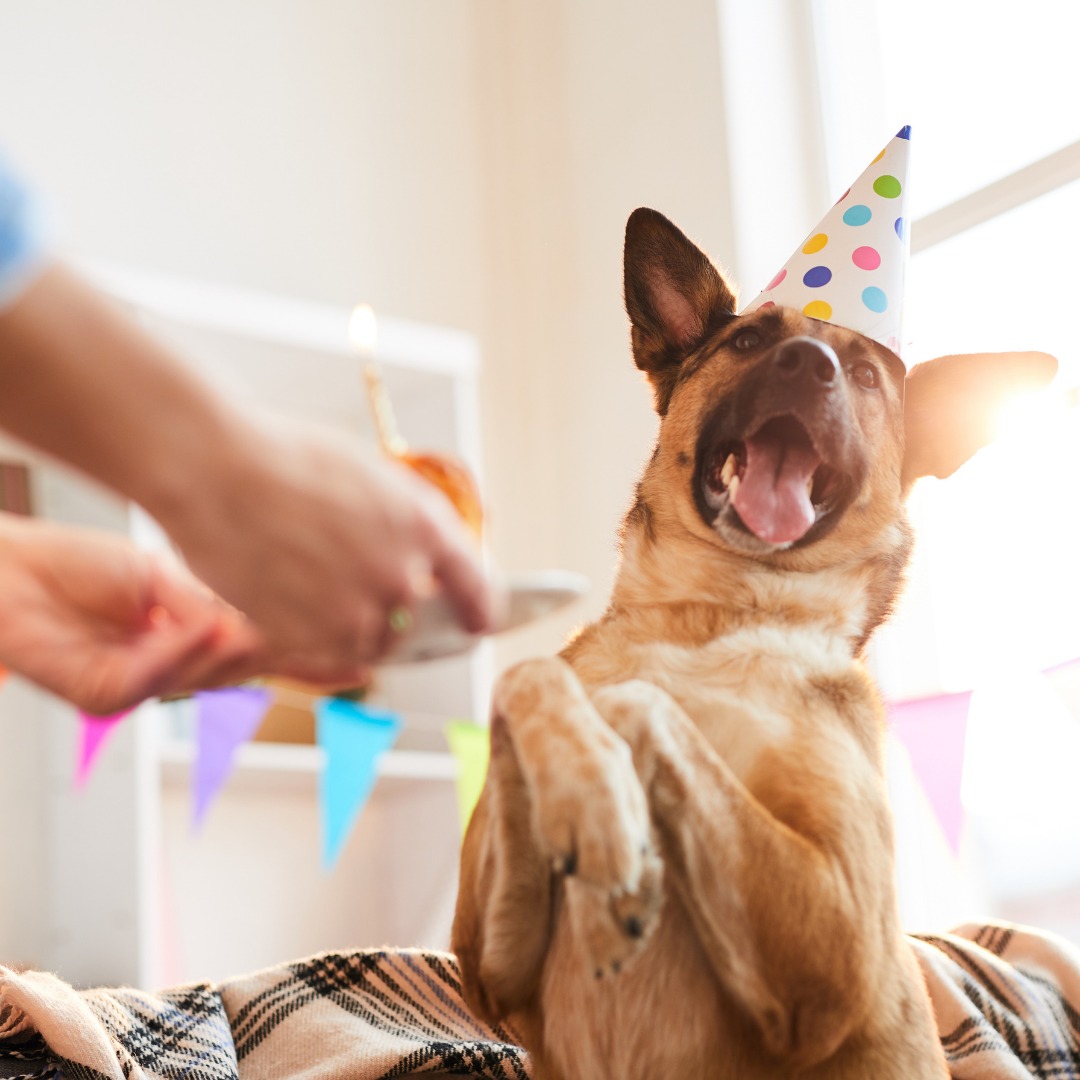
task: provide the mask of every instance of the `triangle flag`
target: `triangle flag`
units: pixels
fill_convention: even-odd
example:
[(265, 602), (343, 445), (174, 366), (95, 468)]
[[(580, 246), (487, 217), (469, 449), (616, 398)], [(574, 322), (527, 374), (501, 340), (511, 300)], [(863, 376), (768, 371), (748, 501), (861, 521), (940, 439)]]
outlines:
[(961, 788), (968, 715), (971, 691), (949, 694), (888, 704), (888, 717), (893, 732), (908, 752), (913, 770), (928, 798), (953, 854), (957, 856), (963, 823)]
[(324, 870), (330, 870), (336, 864), (349, 834), (372, 790), (376, 777), (379, 757), (393, 745), (402, 727), (400, 718), (394, 713), (342, 698), (322, 698), (315, 705), (317, 743), (325, 750), (326, 758), (319, 785), (322, 823), (322, 852)]
[(485, 783), (490, 751), (489, 732), (488, 727), (465, 721), (451, 721), (445, 725), (445, 734), (451, 751), (458, 764), (457, 793), (461, 827), (463, 836)]
[(254, 734), (271, 704), (274, 694), (267, 687), (233, 686), (210, 691), (201, 691), (195, 694), (197, 714), (196, 727), (196, 753), (193, 776), (194, 811), (193, 818), (196, 829), (202, 826), (210, 805), (232, 773), (237, 748)]
[(77, 789), (84, 788), (106, 742), (118, 723), (134, 711), (134, 707), (114, 714), (99, 716), (82, 712), (78, 713), (80, 731), (79, 738), (79, 747), (74, 784)]

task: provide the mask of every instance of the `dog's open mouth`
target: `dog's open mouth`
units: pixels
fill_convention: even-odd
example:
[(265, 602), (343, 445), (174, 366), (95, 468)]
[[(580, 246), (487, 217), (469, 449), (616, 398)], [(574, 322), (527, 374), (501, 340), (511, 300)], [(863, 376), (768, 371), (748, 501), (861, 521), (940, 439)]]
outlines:
[(840, 485), (839, 475), (824, 463), (804, 425), (794, 415), (782, 415), (766, 420), (753, 433), (741, 439), (717, 442), (704, 463), (703, 492), (707, 505), (719, 515), (726, 510), (733, 511), (741, 525), (760, 540), (772, 545), (790, 545), (803, 538), (816, 522), (829, 512)]

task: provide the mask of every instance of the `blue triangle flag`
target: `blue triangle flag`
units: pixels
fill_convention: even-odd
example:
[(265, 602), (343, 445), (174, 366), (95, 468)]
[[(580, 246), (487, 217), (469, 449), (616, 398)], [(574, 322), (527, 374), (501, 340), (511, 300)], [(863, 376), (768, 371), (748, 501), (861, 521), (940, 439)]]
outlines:
[(320, 795), (322, 826), (322, 858), (324, 869), (331, 870), (336, 863), (347, 838), (376, 781), (378, 757), (394, 744), (402, 725), (400, 718), (393, 713), (341, 698), (324, 698), (315, 703), (317, 741), (326, 753), (326, 762), (320, 778)]

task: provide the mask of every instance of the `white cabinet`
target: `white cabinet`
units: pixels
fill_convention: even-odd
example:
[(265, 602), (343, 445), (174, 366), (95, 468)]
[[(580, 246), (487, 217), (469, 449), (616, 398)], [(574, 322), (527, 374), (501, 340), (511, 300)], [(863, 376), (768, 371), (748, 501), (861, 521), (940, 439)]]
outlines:
[[(322, 753), (316, 747), (261, 744), (242, 748), (236, 772), (197, 836), (192, 830), (187, 781), (192, 749), (182, 738), (184, 705), (147, 704), (115, 731), (85, 791), (72, 790), (77, 728), (73, 709), (15, 682), (0, 691), (0, 734), (19, 732), (26, 761), (0, 760), (0, 780), (19, 796), (19, 813), (30, 838), (0, 842), (0, 858), (25, 858), (22, 892), (0, 902), (0, 960), (49, 967), (75, 983), (129, 983), (147, 987), (189, 979), (222, 977), (322, 949), (381, 944), (445, 946), (455, 890), (459, 830), (453, 782), (455, 770), (441, 733), (447, 719), (482, 717), (489, 690), (490, 655), (485, 645), (466, 658), (382, 670), (374, 699), (403, 713), (406, 727), (396, 749), (384, 758), (379, 782), (335, 871), (321, 870), (316, 788)], [(349, 343), (347, 309), (94, 264), (82, 268), (234, 399), (326, 425), (356, 439), (374, 440), (358, 354)], [(478, 470), (477, 345), (468, 334), (379, 317), (378, 355), (403, 433), (416, 448), (453, 451)], [(65, 471), (36, 461), (33, 474), (39, 514), (149, 536), (143, 515)]]

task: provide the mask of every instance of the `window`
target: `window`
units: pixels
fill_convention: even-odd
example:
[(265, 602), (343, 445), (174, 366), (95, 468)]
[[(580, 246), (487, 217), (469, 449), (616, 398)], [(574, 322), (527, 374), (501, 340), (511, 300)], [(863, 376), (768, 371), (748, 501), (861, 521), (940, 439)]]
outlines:
[[(905, 357), (909, 364), (950, 352), (1034, 349), (1055, 353), (1062, 369), (1050, 395), (1017, 406), (1002, 422), (1002, 437), (947, 481), (922, 481), (910, 505), (920, 540), (904, 607), (876, 641), (875, 664), (887, 697), (895, 699), (973, 688), (961, 787), (967, 824), (958, 860), (940, 839), (927, 839), (928, 814), (900, 777), (892, 776), (902, 902), (907, 922), (941, 930), (949, 921), (989, 915), (1029, 921), (1080, 939), (1080, 674), (1060, 671), (1050, 680), (1039, 673), (1080, 656), (1080, 337), (1075, 316), (1080, 285), (1080, 110), (1068, 106), (1076, 98), (1075, 43), (1080, 32), (1080, 9), (1049, 0), (1017, 4), (894, 0), (811, 0), (809, 22), (798, 0), (778, 0), (755, 10), (755, 18), (785, 20), (804, 53), (796, 65), (789, 50), (768, 74), (774, 100), (787, 93), (787, 117), (822, 135), (823, 157), (799, 151), (792, 163), (836, 199), (894, 130), (912, 124), (912, 256), (906, 300)], [(720, 0), (722, 31), (738, 18), (728, 0)]]

